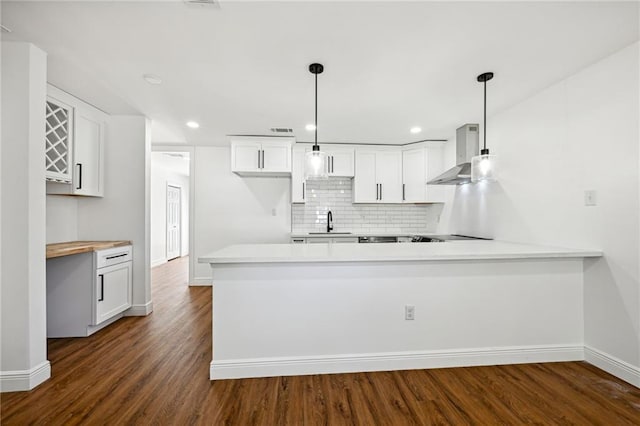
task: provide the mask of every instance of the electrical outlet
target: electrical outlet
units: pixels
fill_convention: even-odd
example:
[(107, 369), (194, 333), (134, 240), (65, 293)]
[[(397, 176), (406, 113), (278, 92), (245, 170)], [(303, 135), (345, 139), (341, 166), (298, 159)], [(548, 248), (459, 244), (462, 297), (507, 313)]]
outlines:
[(405, 320), (415, 320), (415, 306), (411, 305), (405, 305)]
[(597, 194), (595, 190), (585, 190), (584, 193), (584, 205), (587, 206), (596, 206), (597, 204)]

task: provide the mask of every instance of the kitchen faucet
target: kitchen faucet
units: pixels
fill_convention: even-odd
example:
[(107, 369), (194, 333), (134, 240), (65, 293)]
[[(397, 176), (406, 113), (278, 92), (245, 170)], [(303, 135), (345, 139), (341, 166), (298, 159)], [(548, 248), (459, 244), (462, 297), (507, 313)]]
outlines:
[(327, 216), (327, 233), (328, 233), (333, 230), (333, 225), (332, 220), (333, 222), (332, 212), (330, 211), (328, 211)]

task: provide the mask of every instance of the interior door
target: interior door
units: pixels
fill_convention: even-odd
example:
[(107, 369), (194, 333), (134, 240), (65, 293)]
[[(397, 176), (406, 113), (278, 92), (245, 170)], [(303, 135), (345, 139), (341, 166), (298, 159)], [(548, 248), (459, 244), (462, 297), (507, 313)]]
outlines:
[(166, 216), (167, 228), (167, 237), (166, 244), (167, 260), (171, 260), (180, 256), (181, 240), (181, 231), (180, 227), (181, 219), (181, 188), (176, 186), (168, 185), (167, 188), (167, 212)]

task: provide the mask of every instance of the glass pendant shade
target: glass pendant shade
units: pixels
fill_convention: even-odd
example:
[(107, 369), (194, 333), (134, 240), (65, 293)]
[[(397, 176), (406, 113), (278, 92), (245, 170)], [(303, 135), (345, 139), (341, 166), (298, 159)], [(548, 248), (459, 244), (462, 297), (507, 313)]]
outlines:
[(327, 157), (327, 153), (319, 150), (319, 146), (315, 145), (313, 151), (306, 152), (305, 159), (305, 180), (311, 180), (328, 179)]
[(496, 156), (488, 154), (488, 149), (487, 152), (477, 156), (474, 156), (471, 161), (471, 181), (474, 182), (489, 181), (489, 182), (497, 180), (496, 169)]

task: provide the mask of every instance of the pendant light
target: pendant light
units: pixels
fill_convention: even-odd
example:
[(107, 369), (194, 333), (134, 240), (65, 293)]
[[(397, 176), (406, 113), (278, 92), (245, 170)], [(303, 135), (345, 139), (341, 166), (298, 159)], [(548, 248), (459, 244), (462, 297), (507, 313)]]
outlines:
[(483, 148), (478, 156), (473, 156), (471, 163), (471, 182), (489, 181), (493, 181), (497, 180), (496, 173), (496, 160), (495, 156), (489, 154), (489, 150), (486, 146), (486, 82), (492, 79), (494, 75), (492, 72), (487, 72), (477, 76), (477, 81), (484, 84), (484, 124), (483, 129), (484, 133)]
[(306, 153), (305, 158), (305, 180), (328, 179), (327, 156), (326, 152), (322, 152), (317, 142), (317, 132), (318, 125), (317, 121), (318, 101), (318, 97), (317, 82), (318, 74), (322, 73), (324, 69), (323, 65), (318, 63), (309, 64), (309, 71), (315, 75), (315, 118), (314, 120), (315, 130), (314, 144), (311, 151)]

